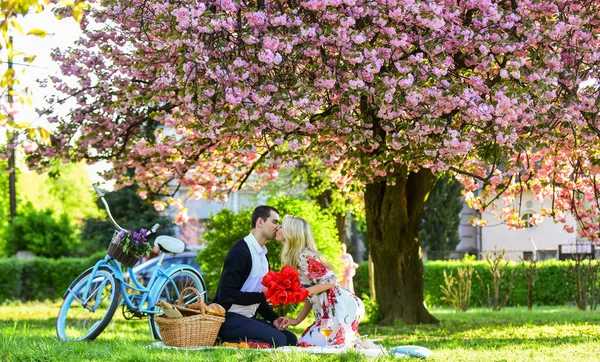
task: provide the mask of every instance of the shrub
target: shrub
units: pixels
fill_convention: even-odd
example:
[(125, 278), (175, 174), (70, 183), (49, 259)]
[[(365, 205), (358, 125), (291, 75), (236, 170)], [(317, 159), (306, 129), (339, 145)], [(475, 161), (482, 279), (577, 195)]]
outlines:
[[(537, 269), (536, 278), (536, 282), (533, 291), (533, 299), (535, 304), (542, 305), (563, 305), (573, 300), (573, 296), (571, 291), (568, 286), (567, 278), (565, 272), (567, 263), (563, 261), (553, 260), (541, 262)], [(526, 289), (520, 287), (519, 289), (524, 300), (526, 300)], [(517, 296), (513, 293), (514, 300), (521, 300)], [(519, 305), (525, 305), (523, 301)]]
[(597, 305), (598, 283), (598, 273), (600, 266), (600, 262), (596, 260), (584, 259), (578, 256), (576, 259), (568, 261), (568, 265), (566, 273), (568, 284), (574, 295), (574, 299), (575, 303), (580, 310), (586, 310), (589, 303), (590, 310), (595, 310)]
[[(213, 297), (218, 285), (225, 256), (233, 244), (249, 234), (251, 225), (251, 216), (253, 209), (244, 209), (236, 214), (226, 208), (213, 215), (206, 225), (207, 232), (203, 236), (207, 241), (207, 247), (198, 255), (198, 262), (206, 276), (206, 281), (210, 296)], [(319, 207), (314, 202), (290, 197), (276, 197), (268, 200), (267, 204), (279, 209), (281, 219), (286, 213), (304, 218), (310, 224), (319, 250), (334, 266), (337, 272), (341, 271), (341, 253), (340, 244), (337, 238), (337, 231), (334, 217), (321, 211)], [(280, 257), (281, 243), (271, 241), (268, 245), (268, 257), (271, 269), (279, 271), (281, 267)]]
[[(533, 302), (538, 305), (563, 305), (573, 300), (572, 294), (568, 287), (564, 271), (567, 264), (560, 261), (552, 260), (539, 263), (536, 276), (536, 281), (533, 291)], [(443, 268), (456, 269), (463, 266), (465, 262), (457, 261), (437, 261), (425, 263), (425, 294), (428, 305), (443, 305), (439, 291), (439, 286), (443, 281)], [(493, 280), (486, 261), (472, 261), (472, 265), (474, 270), (481, 279), (481, 283), (473, 282), (472, 287), (472, 301), (482, 306), (488, 306), (487, 300), (489, 296), (486, 286), (490, 285), (490, 293), (493, 284)], [(512, 273), (516, 268), (515, 284), (508, 301), (507, 306), (527, 306), (527, 279), (522, 277), (524, 267), (522, 263), (510, 262), (508, 266), (508, 272)]]
[[(205, 280), (211, 299), (213, 298), (216, 291), (221, 273), (224, 260), (229, 249), (239, 240), (249, 234), (251, 222), (251, 216), (252, 210), (247, 209), (241, 210), (237, 214), (227, 209), (223, 209), (210, 217), (212, 218), (206, 222), (206, 232), (202, 235), (207, 242), (207, 246), (198, 254), (198, 262), (205, 276)], [(273, 256), (268, 252), (268, 257), (271, 263)]]
[(445, 283), (441, 288), (444, 295), (443, 300), (447, 301), (457, 311), (465, 311), (469, 309), (471, 298), (471, 292), (472, 276), (473, 270), (470, 265), (462, 268), (458, 268), (458, 276), (456, 277), (451, 273), (448, 275), (445, 270), (443, 271)]
[(66, 256), (70, 256), (78, 243), (78, 239), (67, 215), (62, 213), (57, 220), (51, 210), (43, 210), (39, 211), (34, 209), (32, 203), (27, 203), (24, 208), (24, 213), (15, 217), (12, 222), (8, 227), (6, 234), (5, 253), (9, 255), (13, 255), (20, 250), (28, 250), (39, 256), (54, 258)]
[(21, 288), (21, 272), (23, 263), (15, 258), (9, 258), (7, 259), (0, 259), (0, 302), (7, 300), (19, 299)]
[[(485, 252), (485, 259), (488, 265), (488, 271), (491, 275), (492, 279), (492, 287), (493, 293), (487, 293), (487, 305), (492, 307), (495, 312), (506, 306), (510, 297), (510, 295), (514, 287), (515, 278), (518, 268), (508, 268), (509, 262), (504, 259), (505, 251), (504, 249), (498, 251), (494, 248), (494, 252)], [(489, 290), (489, 286), (487, 284), (485, 288)], [(479, 274), (477, 278), (481, 278)], [(520, 265), (522, 270), (522, 265)]]
[[(493, 285), (492, 279), (487, 262), (479, 260), (448, 260), (446, 261), (425, 261), (424, 266), (424, 298), (427, 305), (432, 306), (444, 306), (449, 305), (443, 299), (443, 293), (441, 287), (444, 283), (444, 270), (457, 276), (458, 269), (470, 265), (473, 269), (473, 273), (480, 276), (483, 283), (478, 282), (479, 278), (471, 284), (471, 305), (487, 306), (487, 294), (486, 285)], [(573, 300), (573, 294), (568, 284), (566, 273), (568, 262), (553, 260), (537, 262), (535, 281), (533, 289), (533, 302), (537, 305), (565, 305)], [(527, 279), (522, 277), (525, 266), (521, 263), (511, 262), (508, 264), (509, 272), (516, 268), (516, 275), (514, 287), (510, 295), (507, 306), (524, 306), (528, 305)], [(369, 294), (368, 277), (368, 261), (360, 264), (354, 279), (356, 292)]]
[(527, 261), (523, 260), (521, 261), (523, 268), (523, 275), (527, 283), (527, 305), (529, 310), (531, 310), (533, 305), (533, 288), (535, 284), (535, 278), (537, 270), (536, 271), (537, 265), (537, 261)]
[(367, 261), (360, 263), (353, 280), (355, 292), (356, 296), (362, 296), (363, 294), (370, 295), (369, 276), (369, 264), (368, 259)]
[(100, 253), (84, 259), (76, 258), (68, 258), (54, 259), (39, 257), (27, 260), (19, 260), (15, 258), (0, 259), (0, 303), (6, 300), (20, 300), (24, 301), (35, 300), (57, 299), (61, 297), (64, 292), (73, 280), (82, 272), (93, 265), (100, 258), (104, 256), (104, 253)]
[(364, 293), (360, 296), (365, 306), (365, 315), (368, 319), (369, 323), (379, 323), (383, 319), (383, 315), (376, 300), (370, 298), (369, 294)]

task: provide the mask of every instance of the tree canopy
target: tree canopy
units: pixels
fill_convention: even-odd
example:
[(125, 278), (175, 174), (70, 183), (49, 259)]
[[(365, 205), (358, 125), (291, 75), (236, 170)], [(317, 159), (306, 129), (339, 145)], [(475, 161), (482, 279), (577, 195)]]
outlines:
[[(394, 175), (402, 168), (461, 172), (463, 183), (472, 190), (485, 186), (478, 197), (467, 194), (474, 207), (485, 207), (485, 199), (501, 185), (514, 196), (527, 186), (539, 197), (555, 197), (555, 210), (569, 210), (582, 204), (573, 197), (573, 188), (583, 192), (588, 200), (595, 195), (598, 89), (588, 81), (596, 79), (599, 59), (599, 7), (597, 1), (389, 1), (333, 0), (329, 1), (211, 2), (182, 1), (178, 3), (110, 0), (89, 13), (81, 23), (85, 33), (77, 48), (56, 51), (55, 58), (63, 63), (64, 77), (52, 79), (58, 90), (78, 101), (69, 118), (50, 118), (58, 126), (50, 148), (44, 147), (31, 161), (41, 164), (58, 153), (77, 159), (110, 159), (116, 166), (107, 176), (119, 178), (127, 167), (136, 167), (136, 178), (141, 187), (163, 192), (172, 178), (191, 188), (194, 195), (209, 196), (220, 190), (239, 187), (249, 171), (263, 175), (262, 182), (275, 178), (279, 168), (292, 166), (299, 155), (311, 153), (336, 171), (332, 176), (341, 188), (354, 180), (367, 182), (383, 177), (394, 183)], [(510, 224), (518, 227), (520, 217), (509, 210), (502, 210)], [(596, 211), (576, 214), (581, 221), (591, 221)], [(544, 214), (560, 216), (554, 209)], [(74, 86), (66, 80), (76, 78)]]

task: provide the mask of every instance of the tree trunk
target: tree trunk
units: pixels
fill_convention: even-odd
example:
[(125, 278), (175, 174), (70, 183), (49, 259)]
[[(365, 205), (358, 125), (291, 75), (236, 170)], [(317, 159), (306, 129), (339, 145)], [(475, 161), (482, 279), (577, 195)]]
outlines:
[(345, 212), (344, 213), (340, 212), (335, 214), (336, 222), (336, 227), (338, 231), (338, 235), (340, 243), (348, 245), (347, 228), (346, 219), (347, 221), (347, 216)]
[(369, 280), (369, 284), (370, 298), (373, 300), (377, 300), (376, 296), (375, 283), (374, 274), (375, 276), (374, 265), (372, 256), (372, 252), (369, 252), (368, 261)]
[[(338, 238), (340, 243), (348, 245), (347, 228), (346, 222), (347, 218), (346, 211), (340, 212), (334, 214), (336, 221), (336, 226), (338, 233)], [(324, 210), (329, 208), (331, 204), (331, 190), (326, 190), (318, 196), (317, 196), (316, 200), (320, 207)]]
[(409, 173), (405, 167), (395, 176), (395, 185), (388, 185), (386, 180), (366, 184), (365, 201), (367, 229), (374, 266), (377, 301), (384, 316), (381, 324), (391, 325), (398, 317), (408, 324), (436, 324), (440, 322), (428, 312), (424, 306), (424, 289), (423, 266), (418, 238), (418, 232), (426, 200), (436, 181), (432, 172), (427, 169)]
[(16, 190), (16, 152), (15, 150), (17, 142), (16, 137), (16, 132), (12, 132), (14, 133), (9, 141), (12, 146), (10, 150), (10, 155), (8, 160), (9, 180), (9, 217), (8, 221), (12, 224), (13, 221), (16, 216), (17, 203)]
[[(11, 146), (9, 160), (8, 158), (9, 181), (9, 218), (8, 220), (11, 225), (16, 215), (17, 202), (16, 193), (16, 167), (17, 169), (16, 160), (16, 153), (15, 149), (17, 144), (17, 132), (13, 130), (12, 134), (9, 140), (9, 146)], [(13, 104), (13, 84), (9, 82), (7, 92), (7, 102), (12, 108)], [(13, 69), (12, 57), (9, 55), (8, 62), (8, 68), (9, 70)], [(9, 38), (9, 44), (14, 45), (12, 35)], [(13, 116), (9, 114), (9, 119), (13, 121)]]

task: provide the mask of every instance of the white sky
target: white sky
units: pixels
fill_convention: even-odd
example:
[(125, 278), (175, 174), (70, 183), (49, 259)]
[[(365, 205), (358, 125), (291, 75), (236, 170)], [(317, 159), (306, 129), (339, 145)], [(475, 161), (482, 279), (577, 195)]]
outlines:
[[(59, 75), (59, 65), (51, 59), (51, 51), (55, 48), (66, 48), (74, 44), (81, 34), (79, 25), (73, 18), (57, 19), (48, 8), (37, 14), (29, 14), (25, 17), (19, 17), (18, 20), (22, 26), (25, 34), (35, 27), (46, 31), (47, 35), (43, 38), (29, 35), (13, 34), (13, 43), (15, 52), (25, 53), (13, 59), (13, 67), (21, 84), (17, 87), (21, 89), (27, 87), (31, 90), (33, 106), (18, 106), (19, 112), (15, 116), (16, 122), (30, 122), (35, 126), (46, 126), (45, 121), (36, 114), (35, 109), (47, 106), (44, 98), (52, 94), (52, 88), (39, 88), (37, 80), (47, 78), (53, 75)], [(87, 167), (93, 182), (101, 182), (102, 180), (97, 173), (108, 167), (105, 163)], [(1, 75), (7, 68), (7, 55), (5, 50), (0, 50), (1, 61), (0, 68)], [(35, 60), (31, 63), (25, 63), (22, 58), (26, 55), (36, 55)], [(5, 142), (5, 133), (0, 131), (0, 142)], [(0, 102), (5, 103), (7, 98), (2, 98)], [(111, 188), (108, 184), (104, 188)]]
[[(44, 29), (48, 34), (43, 38), (13, 33), (13, 44), (15, 52), (23, 52), (23, 55), (15, 57), (13, 66), (21, 83), (18, 88), (29, 87), (32, 91), (33, 107), (26, 107), (20, 111), (17, 117), (19, 121), (40, 122), (33, 108), (45, 105), (44, 97), (50, 94), (48, 90), (39, 88), (37, 84), (37, 79), (43, 79), (59, 73), (59, 65), (52, 61), (50, 54), (52, 49), (58, 47), (67, 47), (73, 44), (80, 34), (79, 25), (71, 18), (57, 20), (47, 8), (40, 14), (30, 14), (25, 17), (19, 17), (18, 20), (23, 27), (25, 33), (34, 28)], [(35, 61), (26, 64), (23, 60), (24, 55), (36, 55)], [(6, 52), (2, 50), (1, 54), (3, 62), (2, 67), (4, 71), (7, 67), (6, 60)]]

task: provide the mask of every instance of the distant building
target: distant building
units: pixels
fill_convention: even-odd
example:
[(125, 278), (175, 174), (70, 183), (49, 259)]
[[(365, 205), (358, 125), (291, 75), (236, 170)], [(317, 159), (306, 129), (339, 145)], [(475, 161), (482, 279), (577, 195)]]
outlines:
[[(202, 234), (205, 230), (205, 222), (210, 219), (210, 214), (215, 214), (225, 208), (237, 213), (241, 208), (253, 208), (267, 201), (254, 191), (243, 190), (236, 192), (232, 192), (226, 202), (214, 201), (203, 199), (197, 200), (188, 196), (190, 191), (187, 188), (181, 187), (176, 196), (187, 201), (183, 204), (188, 208), (188, 214), (189, 220), (178, 228), (178, 232), (177, 236), (188, 245), (203, 245)], [(250, 230), (250, 224), (247, 229)]]
[[(577, 238), (575, 233), (569, 233), (564, 230), (565, 225), (577, 228), (577, 224), (572, 215), (568, 214), (566, 224), (556, 222), (551, 218), (545, 218), (539, 225), (517, 230), (509, 230), (504, 222), (486, 211), (480, 216), (478, 211), (470, 208), (465, 204), (461, 213), (461, 222), (459, 232), (461, 241), (456, 249), (461, 253), (471, 252), (479, 256), (483, 253), (506, 249), (505, 258), (515, 261), (522, 259), (540, 259), (558, 258), (558, 252), (561, 244), (565, 250), (570, 245), (579, 250), (589, 249), (589, 242)], [(538, 202), (530, 191), (523, 194), (521, 218), (527, 223), (531, 216), (538, 213), (542, 207), (551, 208), (551, 201)], [(472, 216), (479, 217), (488, 222), (486, 226), (482, 228), (472, 226), (468, 221)], [(498, 208), (504, 207), (501, 200), (494, 202)]]

